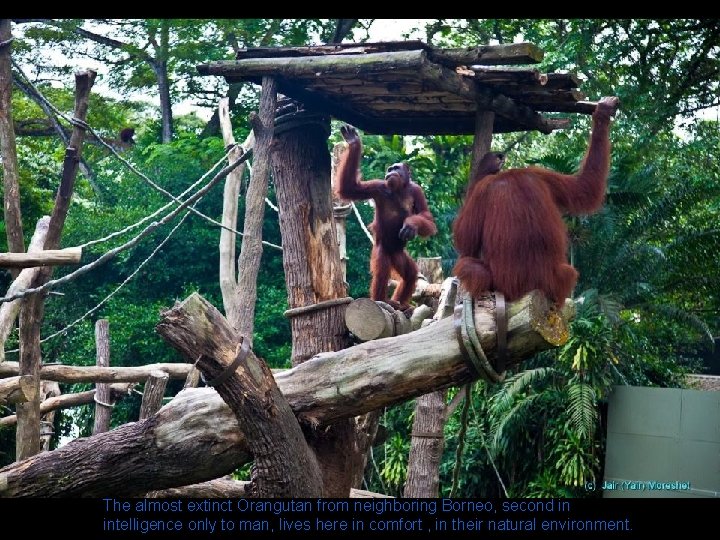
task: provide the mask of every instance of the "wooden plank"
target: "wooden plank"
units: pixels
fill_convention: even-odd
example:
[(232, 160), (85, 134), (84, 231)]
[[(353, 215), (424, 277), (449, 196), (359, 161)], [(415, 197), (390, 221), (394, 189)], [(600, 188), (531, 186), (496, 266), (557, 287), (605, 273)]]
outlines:
[(582, 101), (586, 99), (586, 95), (578, 89), (556, 90), (547, 90), (542, 87), (535, 88), (526, 86), (517, 86), (517, 87), (502, 85), (494, 85), (492, 88), (498, 92), (508, 96), (518, 101), (530, 104), (539, 103), (562, 103)]
[(241, 60), (213, 62), (196, 66), (200, 75), (221, 75), (233, 80), (241, 80), (266, 76), (289, 78), (323, 78), (328, 76), (349, 75), (363, 76), (369, 73), (383, 74), (398, 71), (410, 71), (418, 69), (425, 61), (425, 52), (421, 50), (415, 50), (347, 56), (314, 56), (287, 58), (250, 58)]
[(247, 48), (239, 50), (236, 56), (237, 60), (256, 58), (303, 57), (308, 56), (335, 55), (351, 55), (412, 50), (427, 50), (431, 48), (421, 41), (417, 40), (405, 41), (361, 43), (346, 43), (301, 47), (269, 47)]
[(460, 65), (471, 65), (475, 64), (490, 65), (530, 64), (541, 62), (544, 56), (544, 51), (535, 45), (527, 42), (521, 43), (450, 49), (433, 49), (428, 53), (431, 60), (453, 68)]
[(536, 85), (544, 85), (547, 80), (547, 75), (541, 74), (539, 70), (535, 69), (501, 68), (478, 66), (471, 66), (470, 69), (474, 74), (473, 78), (481, 82), (496, 84), (513, 84)]
[[(426, 82), (439, 88), (466, 98), (475, 100), (479, 109), (490, 110), (528, 129), (534, 129), (545, 133), (553, 131), (545, 122), (542, 116), (526, 106), (517, 103), (504, 95), (495, 93), (490, 87), (476, 83), (458, 75), (453, 71), (437, 64), (426, 62), (421, 66), (421, 76)], [(474, 117), (473, 120), (473, 127), (470, 133), (474, 133)]]
[(559, 72), (557, 73), (548, 73), (546, 87), (554, 89), (569, 89), (579, 87), (582, 81), (580, 79), (577, 74), (570, 72), (565, 73)]
[(555, 103), (543, 103), (533, 104), (533, 108), (539, 111), (550, 112), (562, 112), (569, 113), (592, 114), (596, 108), (596, 102), (588, 101), (579, 101), (577, 102)]

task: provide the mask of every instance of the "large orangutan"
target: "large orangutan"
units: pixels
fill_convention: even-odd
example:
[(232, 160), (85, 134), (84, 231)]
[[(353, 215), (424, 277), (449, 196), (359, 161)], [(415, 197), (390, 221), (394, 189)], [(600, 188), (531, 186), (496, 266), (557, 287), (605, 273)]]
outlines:
[(375, 214), (372, 226), (374, 241), (370, 264), (372, 275), (370, 296), (374, 300), (387, 301), (388, 282), (392, 269), (400, 276), (400, 282), (390, 302), (396, 309), (407, 310), (415, 285), (418, 273), (417, 265), (405, 250), (406, 243), (418, 235), (425, 237), (434, 235), (437, 230), (422, 189), (419, 185), (412, 181), (409, 167), (404, 163), (396, 163), (388, 167), (384, 180), (360, 181), (358, 176), (362, 145), (356, 129), (346, 125), (341, 127), (341, 133), (348, 146), (341, 158), (337, 171), (337, 193), (339, 197), (350, 200), (361, 200), (374, 199)]
[(562, 218), (563, 213), (577, 215), (597, 211), (603, 204), (610, 161), (609, 123), (619, 104), (617, 97), (606, 97), (599, 102), (593, 114), (593, 124), (588, 150), (577, 175), (567, 175), (536, 167), (500, 171), (503, 156), (488, 154), (483, 158), (478, 176), (469, 186), (466, 200), (453, 226), (454, 241), (459, 257), (453, 271), (466, 289), (475, 297), (492, 290), (503, 293), (508, 301), (516, 300), (534, 289), (539, 289), (560, 308), (571, 293), (577, 281), (578, 272), (567, 263), (567, 230)]

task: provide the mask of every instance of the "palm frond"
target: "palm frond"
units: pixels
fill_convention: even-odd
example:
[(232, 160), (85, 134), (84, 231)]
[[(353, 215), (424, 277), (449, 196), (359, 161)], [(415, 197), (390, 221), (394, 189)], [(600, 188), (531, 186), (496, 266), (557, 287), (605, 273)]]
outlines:
[(502, 387), (496, 394), (491, 397), (490, 404), (490, 408), (494, 416), (500, 416), (508, 412), (524, 390), (536, 383), (545, 379), (555, 373), (555, 369), (551, 367), (540, 367), (523, 371), (510, 377), (503, 383)]
[(569, 398), (568, 412), (571, 422), (576, 432), (581, 436), (586, 438), (590, 438), (595, 428), (597, 420), (596, 395), (595, 391), (593, 387), (584, 383), (576, 382), (570, 384), (568, 388), (568, 400)]

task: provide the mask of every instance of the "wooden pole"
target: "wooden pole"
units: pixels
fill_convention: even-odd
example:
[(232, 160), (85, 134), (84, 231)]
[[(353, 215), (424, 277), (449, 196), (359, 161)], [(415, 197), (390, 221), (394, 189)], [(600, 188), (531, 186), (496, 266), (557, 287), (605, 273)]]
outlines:
[[(35, 294), (26, 299), (21, 310), (20, 335), (20, 375), (33, 375), (38, 391), (34, 401), (18, 404), (16, 408), (18, 423), (16, 434), (16, 457), (19, 461), (40, 452), (40, 438), (39, 431), (40, 421), (39, 380), (38, 376), (41, 362), (40, 339), (40, 329), (44, 315), (44, 294)], [(82, 144), (85, 137), (85, 128), (75, 124), (69, 144), (66, 149), (60, 184), (57, 192), (44, 246), (44, 250), (57, 249), (60, 245), (62, 231), (70, 205), (76, 176), (81, 155)], [(96, 76), (94, 71), (89, 70), (75, 74), (75, 102), (74, 117), (84, 123), (87, 113), (90, 92)], [(41, 267), (30, 286), (36, 287), (45, 284), (52, 275), (53, 267)]]
[[(292, 366), (298, 366), (319, 352), (343, 349), (348, 343), (343, 317), (346, 304), (330, 303), (324, 306), (318, 304), (347, 297), (347, 289), (343, 278), (331, 201), (330, 158), (327, 146), (329, 131), (329, 118), (301, 112), (293, 115), (283, 115), (283, 121), (276, 124), (276, 138), (272, 148), (272, 164), (278, 201), (283, 250), (283, 262), (288, 293), (288, 304), (291, 309), (292, 355)], [(355, 444), (354, 424), (345, 419), (321, 432), (315, 433), (310, 442), (322, 471), (325, 497), (347, 497), (352, 483), (354, 460), (349, 456)]]
[[(112, 406), (110, 396), (110, 388), (108, 383), (97, 383), (95, 397), (95, 412), (93, 434), (104, 432), (109, 430), (112, 411)], [(98, 368), (104, 368), (109, 367), (110, 361), (109, 332), (109, 321), (106, 319), (98, 319), (95, 325), (96, 357), (96, 364)]]
[(146, 381), (143, 392), (143, 397), (139, 417), (140, 422), (154, 414), (162, 407), (162, 401), (167, 383), (169, 379), (168, 374), (162, 371), (157, 370), (152, 372)]
[[(8, 247), (10, 251), (19, 253), (25, 251), (24, 245), (20, 203), (19, 177), (16, 146), (12, 109), (12, 95), (13, 81), (11, 63), (11, 46), (12, 42), (11, 19), (0, 19), (0, 156), (2, 157), (4, 198), (3, 216), (5, 225)], [(12, 273), (13, 278), (17, 277), (17, 273)]]
[(475, 132), (473, 142), (471, 168), (469, 181), (475, 180), (480, 162), (485, 154), (490, 151), (492, 139), (493, 127), (495, 115), (492, 111), (482, 110), (476, 111)]
[[(123, 367), (111, 367), (56, 365), (50, 364), (42, 366), (40, 373), (41, 379), (50, 380), (66, 383), (91, 382), (144, 382), (154, 370), (166, 371), (171, 379), (185, 379), (193, 368), (192, 364), (176, 363), (160, 363), (158, 364), (148, 364), (143, 366)], [(8, 361), (0, 364), (0, 378), (19, 375), (19, 363)]]

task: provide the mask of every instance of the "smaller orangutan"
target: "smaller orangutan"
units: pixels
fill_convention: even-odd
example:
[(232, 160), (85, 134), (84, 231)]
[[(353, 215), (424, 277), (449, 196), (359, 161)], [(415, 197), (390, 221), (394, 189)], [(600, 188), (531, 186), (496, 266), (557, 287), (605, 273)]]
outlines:
[(466, 199), (453, 226), (454, 243), (460, 257), (453, 271), (468, 292), (475, 297), (490, 291), (502, 292), (508, 301), (516, 300), (534, 289), (540, 290), (560, 308), (571, 293), (579, 274), (567, 261), (567, 230), (562, 218), (563, 214), (577, 215), (595, 212), (603, 205), (610, 162), (609, 126), (619, 104), (618, 97), (605, 97), (598, 103), (592, 116), (593, 122), (589, 145), (579, 172), (572, 176), (537, 167), (500, 171), (504, 156), (491, 153), (484, 156), (477, 175), (468, 187)]
[(389, 303), (396, 308), (404, 311), (409, 308), (409, 301), (414, 290), (418, 273), (417, 265), (405, 250), (406, 243), (417, 236), (426, 237), (434, 235), (437, 230), (421, 186), (412, 181), (409, 167), (404, 163), (396, 163), (388, 167), (384, 180), (359, 181), (359, 167), (362, 150), (362, 145), (357, 132), (352, 126), (341, 126), (341, 133), (348, 146), (340, 160), (337, 172), (337, 196), (352, 201), (372, 199), (375, 205), (375, 215), (371, 228), (375, 237), (370, 262), (372, 277), (370, 296), (374, 300), (387, 301), (388, 282), (392, 269), (400, 276), (400, 282)]

